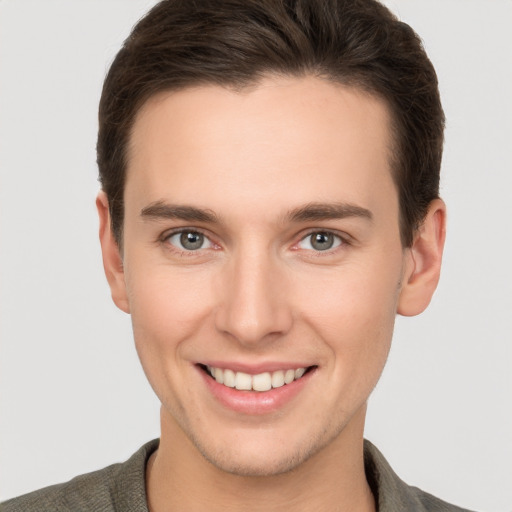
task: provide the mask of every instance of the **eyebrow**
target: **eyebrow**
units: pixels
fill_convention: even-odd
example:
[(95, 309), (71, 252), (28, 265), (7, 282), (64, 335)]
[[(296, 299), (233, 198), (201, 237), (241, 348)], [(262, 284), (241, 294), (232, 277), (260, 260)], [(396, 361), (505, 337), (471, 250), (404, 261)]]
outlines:
[[(285, 220), (292, 222), (303, 222), (336, 219), (341, 219), (349, 217), (357, 217), (365, 219), (372, 220), (373, 216), (371, 211), (362, 207), (348, 203), (309, 203), (309, 204), (299, 207), (288, 212), (285, 216)], [(204, 209), (187, 205), (178, 205), (170, 204), (160, 200), (152, 203), (145, 207), (141, 211), (141, 217), (152, 219), (177, 219), (190, 222), (219, 223), (219, 218), (212, 210)]]
[(341, 219), (349, 217), (357, 217), (369, 220), (373, 220), (373, 215), (371, 211), (365, 208), (349, 203), (310, 203), (306, 205), (290, 211), (286, 217), (293, 222), (300, 222), (324, 220), (337, 219)]
[(141, 217), (153, 219), (177, 219), (190, 222), (218, 223), (218, 218), (213, 211), (185, 205), (175, 205), (167, 203), (163, 201), (156, 201), (143, 208), (141, 211)]

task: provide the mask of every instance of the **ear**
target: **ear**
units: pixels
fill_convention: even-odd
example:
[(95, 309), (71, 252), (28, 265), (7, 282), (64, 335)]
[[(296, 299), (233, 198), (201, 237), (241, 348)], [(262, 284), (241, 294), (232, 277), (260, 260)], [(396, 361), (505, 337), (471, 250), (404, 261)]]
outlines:
[(424, 311), (430, 302), (439, 280), (446, 228), (446, 207), (442, 199), (436, 199), (430, 203), (427, 214), (422, 225), (416, 232), (412, 246), (407, 249), (405, 270), (401, 292), (399, 297), (397, 313), (406, 316), (414, 316)]
[(102, 252), (103, 263), (105, 274), (111, 290), (112, 299), (118, 308), (127, 313), (130, 313), (122, 258), (119, 246), (114, 237), (111, 227), (111, 220), (109, 210), (108, 199), (104, 191), (100, 191), (96, 199), (96, 205), (99, 217), (99, 235)]

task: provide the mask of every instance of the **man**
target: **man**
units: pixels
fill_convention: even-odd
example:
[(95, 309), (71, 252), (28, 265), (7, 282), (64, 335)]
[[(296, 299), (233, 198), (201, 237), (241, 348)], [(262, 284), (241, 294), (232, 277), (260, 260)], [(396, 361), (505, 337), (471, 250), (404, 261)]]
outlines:
[(107, 75), (101, 100), (98, 158), (102, 188), (97, 200), (105, 272), (117, 307), (132, 315), (135, 343), (145, 372), (161, 403), (161, 441), (147, 444), (127, 462), (5, 503), (5, 510), (268, 510), (461, 510), (401, 482), (375, 447), (362, 440), (367, 401), (384, 367), (390, 345), (395, 315), (417, 315), (426, 308), (438, 282), (445, 228), (445, 207), (438, 194), (444, 120), (435, 73), (414, 32), (374, 1), (209, 1), (189, 2), (167, 1), (158, 4), (134, 29)]

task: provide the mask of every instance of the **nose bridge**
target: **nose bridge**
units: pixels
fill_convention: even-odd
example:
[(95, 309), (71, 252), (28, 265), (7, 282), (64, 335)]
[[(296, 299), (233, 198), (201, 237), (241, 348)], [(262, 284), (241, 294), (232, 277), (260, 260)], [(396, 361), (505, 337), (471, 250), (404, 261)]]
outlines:
[(216, 320), (218, 329), (235, 337), (241, 344), (248, 345), (258, 344), (284, 333), (291, 327), (291, 312), (284, 293), (284, 286), (285, 276), (277, 257), (267, 248), (252, 243), (234, 253), (224, 273)]

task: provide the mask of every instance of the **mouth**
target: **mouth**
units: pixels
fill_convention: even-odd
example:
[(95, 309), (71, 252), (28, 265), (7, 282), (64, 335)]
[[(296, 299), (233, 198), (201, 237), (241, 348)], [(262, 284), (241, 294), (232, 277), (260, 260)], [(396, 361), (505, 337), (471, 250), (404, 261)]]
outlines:
[(223, 386), (241, 391), (251, 391), (260, 393), (283, 387), (301, 379), (307, 374), (317, 368), (315, 366), (282, 369), (275, 371), (269, 371), (256, 374), (251, 374), (230, 369), (210, 366), (209, 365), (199, 364), (198, 366), (210, 377)]

